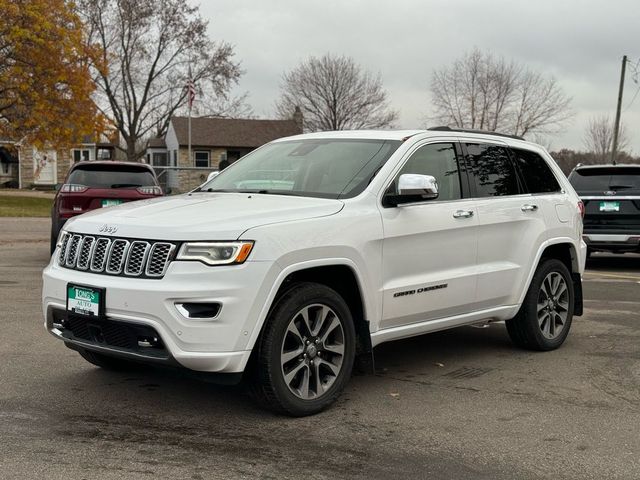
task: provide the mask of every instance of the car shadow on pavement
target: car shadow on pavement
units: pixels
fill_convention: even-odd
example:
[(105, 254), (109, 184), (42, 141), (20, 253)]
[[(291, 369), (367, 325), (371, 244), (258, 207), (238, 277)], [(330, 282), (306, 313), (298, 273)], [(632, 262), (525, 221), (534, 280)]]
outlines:
[[(109, 410), (136, 412), (146, 415), (197, 416), (212, 416), (218, 418), (228, 415), (238, 415), (250, 417), (264, 417), (264, 410), (250, 398), (247, 382), (233, 386), (216, 384), (208, 381), (206, 375), (199, 375), (181, 370), (138, 365), (126, 372), (109, 371), (83, 364), (81, 369), (58, 370), (58, 383), (64, 385), (75, 403), (81, 402), (83, 412), (95, 412), (91, 415), (109, 416)], [(455, 329), (383, 344), (375, 348), (376, 374), (359, 375), (358, 386), (365, 389), (387, 376), (432, 378), (453, 373), (462, 367), (468, 369), (486, 368), (492, 359), (513, 358), (514, 353), (522, 352), (511, 345), (503, 324), (494, 324), (487, 328), (462, 327)]]
[(598, 271), (607, 271), (634, 272), (640, 271), (640, 254), (619, 254), (595, 253), (587, 260), (586, 267), (587, 270)]
[(375, 358), (377, 373), (382, 373), (386, 370), (401, 369), (397, 371), (431, 373), (439, 375), (461, 364), (468, 365), (479, 365), (486, 364), (489, 358), (513, 356), (515, 352), (522, 351), (515, 348), (510, 341), (503, 323), (495, 323), (483, 328), (477, 328), (468, 326), (429, 334), (383, 344), (375, 348)]
[[(65, 386), (63, 395), (68, 398), (60, 398), (60, 390), (53, 392), (41, 391), (42, 396), (52, 395), (51, 402), (74, 407), (68, 410), (75, 412), (82, 411), (89, 415), (104, 415), (139, 412), (145, 415), (198, 416), (213, 415), (217, 417), (230, 415), (261, 416), (265, 413), (249, 394), (247, 382), (233, 386), (216, 384), (208, 381), (206, 375), (195, 375), (183, 370), (162, 368), (139, 365), (127, 371), (108, 371), (85, 364), (78, 356), (76, 368), (56, 369), (56, 384)], [(495, 324), (485, 329), (465, 327), (383, 344), (375, 349), (376, 375), (360, 375), (358, 385), (362, 386), (379, 381), (378, 377), (397, 374), (413, 374), (417, 376), (440, 376), (462, 366), (485, 366), (490, 358), (512, 357), (518, 350), (512, 347), (503, 324)], [(73, 357), (67, 357), (66, 363), (71, 363)]]

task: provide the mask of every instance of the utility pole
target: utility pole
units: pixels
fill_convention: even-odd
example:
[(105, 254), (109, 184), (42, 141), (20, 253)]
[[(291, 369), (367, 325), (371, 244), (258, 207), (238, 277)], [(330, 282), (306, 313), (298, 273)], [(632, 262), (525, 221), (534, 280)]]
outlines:
[(622, 103), (625, 74), (627, 60), (627, 56), (625, 54), (622, 60), (621, 73), (618, 96), (617, 105), (616, 116), (614, 126), (613, 141), (611, 157), (614, 165), (616, 164), (616, 160), (618, 143), (619, 130), (620, 126), (621, 108)]

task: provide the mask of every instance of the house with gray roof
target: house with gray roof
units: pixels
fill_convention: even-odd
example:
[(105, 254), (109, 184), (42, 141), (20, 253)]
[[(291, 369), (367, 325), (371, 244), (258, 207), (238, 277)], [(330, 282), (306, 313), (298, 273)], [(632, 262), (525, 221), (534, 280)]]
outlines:
[(177, 116), (171, 117), (165, 138), (151, 138), (147, 144), (146, 161), (162, 173), (162, 167), (179, 167), (174, 174), (159, 175), (164, 184), (167, 177), (172, 176), (171, 186), (174, 191), (187, 191), (204, 182), (210, 172), (224, 168), (256, 148), (275, 139), (302, 133), (302, 115), (298, 108), (291, 119), (279, 120), (219, 118), (207, 117), (191, 117), (191, 158), (189, 158), (188, 149), (189, 142), (188, 117)]

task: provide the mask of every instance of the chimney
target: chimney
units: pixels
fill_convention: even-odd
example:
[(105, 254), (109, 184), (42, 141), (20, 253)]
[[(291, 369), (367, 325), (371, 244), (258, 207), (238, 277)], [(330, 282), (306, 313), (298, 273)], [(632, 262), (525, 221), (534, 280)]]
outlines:
[(299, 106), (296, 106), (293, 114), (292, 118), (295, 122), (301, 134), (303, 131), (303, 115), (301, 110)]

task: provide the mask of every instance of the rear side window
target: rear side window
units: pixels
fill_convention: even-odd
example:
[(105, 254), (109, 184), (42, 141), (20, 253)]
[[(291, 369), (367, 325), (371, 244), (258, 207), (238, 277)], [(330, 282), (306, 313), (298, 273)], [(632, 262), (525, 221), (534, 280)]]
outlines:
[(577, 169), (570, 175), (569, 179), (576, 191), (580, 192), (597, 191), (595, 192), (615, 191), (629, 193), (635, 193), (640, 191), (640, 167), (604, 167), (600, 168), (596, 167)]
[(77, 168), (72, 171), (69, 176), (68, 183), (82, 185), (93, 188), (122, 188), (146, 186), (154, 186), (157, 184), (153, 175), (149, 170), (136, 167), (121, 166), (116, 170), (112, 165), (98, 165), (94, 164)]
[(516, 165), (520, 172), (529, 193), (546, 193), (557, 192), (561, 190), (560, 186), (552, 171), (545, 160), (539, 155), (533, 151), (512, 148)]
[(496, 196), (515, 195), (520, 193), (516, 171), (509, 157), (506, 147), (488, 144), (476, 144), (470, 143), (466, 144), (467, 154), (468, 168), (471, 173), (472, 180), (475, 185), (475, 196), (480, 197), (489, 197)]

